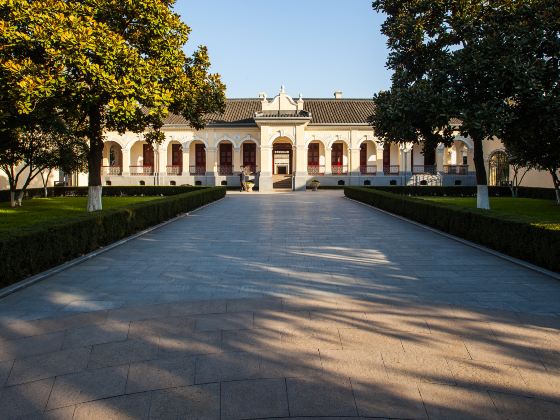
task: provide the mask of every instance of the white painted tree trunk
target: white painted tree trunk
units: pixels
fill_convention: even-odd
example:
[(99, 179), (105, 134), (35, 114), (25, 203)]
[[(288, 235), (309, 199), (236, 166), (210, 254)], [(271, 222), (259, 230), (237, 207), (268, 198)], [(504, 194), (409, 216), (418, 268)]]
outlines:
[(560, 190), (556, 189), (555, 191), (556, 195), (556, 200), (558, 205), (559, 204), (560, 206)]
[(88, 194), (87, 211), (90, 212), (102, 210), (102, 186), (88, 186)]
[(10, 194), (10, 206), (12, 207), (16, 207), (15, 192), (16, 191), (11, 191)]
[(24, 191), (23, 190), (18, 193), (17, 202), (17, 206), (21, 207), (24, 195)]
[(490, 208), (489, 198), (488, 191), (488, 186), (486, 185), (477, 185), (477, 208), (481, 209), (485, 209), (489, 210)]

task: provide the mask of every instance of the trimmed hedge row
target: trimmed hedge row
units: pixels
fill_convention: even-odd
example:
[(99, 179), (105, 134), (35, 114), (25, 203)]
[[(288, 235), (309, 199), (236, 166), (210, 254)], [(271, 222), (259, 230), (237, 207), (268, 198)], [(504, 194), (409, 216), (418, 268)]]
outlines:
[(0, 287), (4, 287), (22, 279), (27, 276), (32, 275), (116, 241), (149, 227), (224, 197), (226, 192), (225, 188), (216, 187), (200, 189), (156, 200), (83, 215), (66, 220), (56, 220), (16, 231), (0, 235)]
[(451, 234), (483, 245), (516, 258), (522, 259), (554, 271), (560, 271), (560, 230), (553, 230), (505, 218), (500, 218), (485, 214), (482, 210), (457, 208), (375, 189), (352, 187), (347, 187), (345, 191), (345, 196), (421, 223)]
[[(443, 196), (466, 197), (474, 197), (477, 193), (477, 188), (469, 186), (380, 186), (366, 187), (366, 188), (395, 193), (396, 194), (418, 196)], [(543, 199), (552, 200), (556, 199), (554, 188), (520, 187), (518, 189), (518, 197), (523, 198)], [(511, 197), (511, 191), (509, 187), (488, 186), (489, 196), (500, 197)]]
[[(102, 192), (103, 196), (157, 196), (162, 195), (164, 196), (175, 195), (200, 189), (206, 187), (188, 186), (103, 186)], [(88, 196), (88, 186), (82, 187), (48, 187), (48, 197), (75, 196)], [(26, 190), (25, 198), (43, 197), (44, 192), (44, 188), (30, 188)], [(2, 190), (0, 193), (0, 202), (5, 202), (10, 200), (10, 194), (9, 190)]]

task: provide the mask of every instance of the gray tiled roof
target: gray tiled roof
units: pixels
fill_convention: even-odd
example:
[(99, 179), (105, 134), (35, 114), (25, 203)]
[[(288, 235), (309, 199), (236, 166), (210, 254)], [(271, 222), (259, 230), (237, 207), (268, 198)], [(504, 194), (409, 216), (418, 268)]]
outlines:
[[(372, 100), (364, 99), (304, 99), (304, 110), (311, 113), (312, 119), (310, 124), (367, 124), (367, 119), (373, 112), (374, 105)], [(235, 126), (238, 125), (256, 125), (254, 118), (256, 113), (261, 111), (261, 99), (227, 99), (224, 113), (220, 114), (210, 114), (206, 117), (209, 125), (220, 124)], [(186, 120), (181, 116), (172, 114), (165, 120), (165, 124), (170, 125), (176, 125), (187, 124)], [(287, 117), (284, 111), (281, 111), (283, 117)], [(266, 113), (268, 117), (273, 116)]]

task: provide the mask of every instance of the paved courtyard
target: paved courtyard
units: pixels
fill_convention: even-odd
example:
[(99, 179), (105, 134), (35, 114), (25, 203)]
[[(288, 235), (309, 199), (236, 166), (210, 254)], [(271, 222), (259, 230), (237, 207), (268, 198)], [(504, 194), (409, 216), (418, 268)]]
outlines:
[(231, 194), (221, 201), (14, 294), (0, 300), (0, 418), (99, 419), (189, 418), (206, 419), (357, 417), (455, 419), (463, 418), (560, 419), (560, 282), (344, 198), (340, 191), (273, 195)]

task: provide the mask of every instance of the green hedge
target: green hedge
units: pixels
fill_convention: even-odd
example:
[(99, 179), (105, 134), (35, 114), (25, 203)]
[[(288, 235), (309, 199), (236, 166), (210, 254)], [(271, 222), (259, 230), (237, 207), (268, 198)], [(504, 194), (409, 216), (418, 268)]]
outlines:
[[(380, 186), (366, 187), (366, 188), (406, 195), (417, 196), (437, 196), (474, 197), (477, 193), (477, 188), (469, 186)], [(518, 187), (518, 197), (523, 198), (529, 198), (555, 200), (555, 192), (553, 188)], [(509, 187), (505, 187), (489, 186), (489, 195), (495, 197), (511, 197), (511, 191)]]
[(47, 222), (27, 228), (8, 232), (0, 236), (0, 286), (4, 287), (26, 277), (37, 273), (116, 241), (154, 225), (224, 197), (226, 192), (225, 188), (217, 187), (213, 188), (205, 188), (156, 200), (83, 215), (69, 219)]
[(485, 214), (483, 210), (455, 208), (437, 203), (375, 189), (365, 188), (347, 187), (344, 194), (350, 198), (379, 208), (435, 228), (451, 234), (483, 245), (514, 257), (525, 260), (554, 271), (560, 271), (560, 231), (537, 226), (502, 217), (497, 217)]
[[(197, 190), (206, 187), (188, 186), (103, 186), (102, 192), (103, 196), (166, 196), (179, 194)], [(48, 197), (73, 196), (88, 196), (88, 186), (82, 187), (48, 187)], [(44, 192), (44, 188), (31, 188), (26, 190), (25, 198), (28, 199), (30, 198), (43, 197)], [(0, 202), (5, 202), (10, 200), (10, 195), (8, 190), (2, 190), (0, 193)]]

